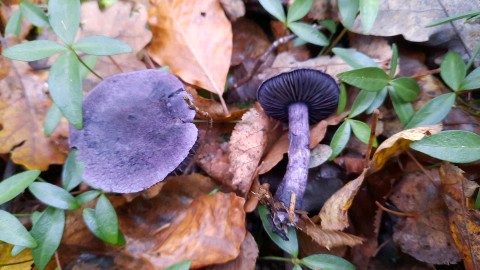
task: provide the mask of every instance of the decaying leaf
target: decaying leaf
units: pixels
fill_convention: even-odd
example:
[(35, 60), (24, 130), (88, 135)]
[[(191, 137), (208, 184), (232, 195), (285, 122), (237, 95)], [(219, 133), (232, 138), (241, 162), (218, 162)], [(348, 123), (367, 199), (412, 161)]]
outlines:
[(245, 239), (242, 244), (240, 249), (240, 253), (238, 257), (232, 261), (223, 264), (210, 266), (206, 267), (205, 270), (250, 270), (255, 269), (257, 257), (259, 252), (257, 244), (255, 240), (251, 234), (247, 231)]
[[(449, 229), (448, 218), (446, 212), (445, 205), (437, 189), (424, 173), (413, 173), (405, 176), (397, 186), (390, 197), (390, 199), (401, 212), (411, 215), (400, 220), (394, 227), (393, 238), (396, 244), (400, 246), (401, 250), (406, 253), (421, 261), (433, 264), (450, 264), (455, 263), (461, 260), (461, 256), (456, 247)], [(437, 185), (438, 177), (434, 177), (435, 183)]]
[(267, 131), (269, 128), (269, 117), (260, 109), (253, 108), (243, 115), (241, 122), (236, 125), (231, 137), (229, 144), (231, 166), (230, 171), (233, 175), (231, 186), (235, 187), (243, 193), (246, 193), (250, 187), (257, 167), (267, 145)]
[(442, 124), (427, 126), (404, 130), (392, 136), (380, 144), (373, 156), (371, 163), (371, 170), (374, 172), (380, 170), (391, 157), (404, 151), (407, 150), (411, 142), (420, 140), (424, 137), (430, 135), (438, 133), (442, 130)]
[(443, 196), (448, 209), (449, 222), (451, 231), (457, 247), (462, 255), (466, 270), (480, 269), (480, 211), (468, 208), (465, 204), (466, 200), (472, 202), (471, 197), (474, 191), (478, 188), (478, 184), (465, 178), (461, 169), (449, 163), (443, 163), (440, 169), (440, 179), (442, 184)]
[(52, 140), (44, 135), (43, 124), (45, 115), (48, 109), (51, 104), (51, 100), (45, 92), (44, 84), (47, 78), (45, 73), (36, 73), (28, 68), (28, 64), (23, 62), (12, 62), (10, 75), (0, 81), (0, 126), (4, 127), (0, 131), (0, 153), (6, 153), (11, 152), (11, 158), (15, 163), (23, 165), (28, 169), (34, 169), (47, 170), (50, 164), (62, 164), (65, 158), (64, 154)]
[(155, 249), (143, 255), (146, 262), (154, 268), (163, 268), (177, 262), (184, 260), (191, 260), (193, 269), (213, 264), (224, 263), (236, 258), (240, 252), (240, 247), (245, 237), (246, 232), (245, 223), (245, 213), (243, 209), (244, 199), (239, 197), (232, 193), (228, 194), (219, 192), (212, 195), (207, 195), (201, 196), (193, 200), (186, 211), (176, 216), (169, 227), (162, 231), (162, 239), (157, 245)]
[(351, 181), (344, 186), (329, 198), (322, 208), (319, 214), (321, 221), (321, 226), (323, 230), (328, 230), (339, 231), (345, 229), (349, 224), (348, 215), (348, 211), (354, 198), (363, 182), (368, 169), (364, 169), (364, 171), (355, 179)]
[(231, 21), (235, 21), (239, 18), (244, 16), (246, 11), (245, 8), (245, 3), (241, 0), (220, 0), (220, 2), (226, 14), (229, 18)]
[[(26, 249), (16, 256), (12, 257), (11, 252), (14, 246), (2, 242), (0, 244), (0, 270), (24, 270), (32, 268), (33, 260), (30, 250)], [(9, 264), (12, 264), (8, 266), (1, 266), (2, 265), (6, 265)]]
[(3, 47), (1, 43), (0, 44), (0, 80), (2, 80), (4, 78), (9, 74), (10, 70), (10, 61), (5, 57), (1, 55), (3, 50)]
[(219, 2), (215, 0), (197, 1), (193, 2), (186, 0), (175, 0), (173, 1), (154, 1), (149, 11), (149, 24), (153, 34), (153, 38), (148, 50), (153, 59), (160, 64), (169, 66), (172, 72), (187, 82), (210, 91), (219, 95), (224, 111), (228, 112), (222, 97), (232, 54), (232, 33), (231, 26)]

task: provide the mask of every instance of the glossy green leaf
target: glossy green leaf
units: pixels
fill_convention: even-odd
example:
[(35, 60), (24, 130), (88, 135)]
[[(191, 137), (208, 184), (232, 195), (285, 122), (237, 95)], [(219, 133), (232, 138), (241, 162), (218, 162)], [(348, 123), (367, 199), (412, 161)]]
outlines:
[(475, 11), (464, 13), (446, 18), (435, 22), (428, 25), (425, 27), (432, 27), (440, 25), (446, 23), (461, 19), (475, 16), (480, 15), (480, 11), (479, 10), (475, 10)]
[(62, 52), (67, 50), (66, 47), (54, 41), (48, 40), (35, 40), (18, 44), (3, 51), (3, 56), (8, 58), (21, 61), (34, 61), (49, 57), (57, 53)]
[(318, 23), (330, 32), (332, 35), (336, 33), (338, 27), (336, 22), (330, 19), (325, 19), (318, 22)]
[(266, 11), (280, 21), (284, 23), (286, 22), (286, 16), (282, 4), (280, 0), (259, 0), (259, 2)]
[(336, 48), (332, 49), (332, 50), (335, 55), (339, 56), (342, 60), (355, 69), (357, 69), (367, 67), (378, 67), (377, 63), (372, 59), (368, 56), (364, 54), (353, 49)]
[(340, 126), (335, 133), (333, 137), (330, 145), (333, 151), (330, 160), (332, 160), (340, 154), (343, 150), (347, 144), (350, 138), (351, 134), (351, 126), (349, 122), (350, 121), (344, 121)]
[(52, 134), (60, 122), (61, 119), (63, 115), (59, 108), (53, 103), (49, 109), (46, 115), (44, 125), (44, 134), (48, 137)]
[(320, 31), (309, 24), (301, 22), (293, 22), (288, 25), (289, 29), (299, 37), (304, 40), (310, 43), (320, 46), (325, 46), (329, 44), (329, 42), (327, 38)]
[(5, 34), (12, 34), (18, 37), (20, 36), (21, 27), (22, 19), (21, 12), (20, 10), (16, 10), (10, 17), (5, 28)]
[(49, 22), (55, 33), (59, 36), (61, 40), (67, 44), (72, 44), (77, 33), (80, 23), (80, 0), (48, 0), (48, 8)]
[[(83, 63), (85, 63), (89, 68), (93, 70), (96, 65), (98, 60), (98, 56), (93, 55), (89, 55), (87, 56), (82, 58)], [(91, 73), (89, 69), (84, 66), (83, 64), (80, 64), (79, 69), (79, 75), (81, 80), (85, 79), (88, 75), (89, 74)]]
[(337, 114), (341, 114), (345, 109), (347, 101), (347, 98), (346, 87), (344, 83), (340, 83), (340, 92), (338, 105), (337, 110)]
[(16, 245), (12, 248), (10, 255), (14, 257), (21, 253), (21, 252), (27, 248), (27, 247)]
[(359, 7), (362, 24), (364, 31), (368, 33), (374, 25), (376, 18), (378, 14), (380, 1), (378, 0), (359, 0)]
[(295, 264), (293, 268), (291, 269), (294, 270), (302, 270), (302, 268), (299, 264)]
[(89, 36), (82, 39), (75, 43), (73, 46), (74, 49), (88, 54), (100, 56), (114, 55), (119, 54), (128, 53), (132, 51), (131, 47), (127, 44), (119, 40), (98, 35)]
[(50, 69), (48, 81), (50, 93), (52, 98), (63, 114), (68, 120), (68, 121), (78, 129), (83, 128), (82, 119), (82, 101), (83, 103), (82, 86), (79, 74), (79, 62), (76, 55), (73, 52), (69, 51), (60, 56), (54, 63)]
[(428, 102), (421, 108), (415, 114), (406, 126), (405, 128), (408, 129), (421, 126), (432, 125), (436, 124), (442, 121), (450, 111), (455, 101), (456, 94), (452, 93), (449, 93), (438, 96), (434, 98)]
[(477, 46), (476, 46), (475, 50), (471, 56), (467, 64), (466, 65), (466, 69), (464, 70), (468, 71), (470, 69), (478, 55), (480, 54), (480, 42), (477, 42)]
[(274, 233), (272, 229), (273, 227), (269, 219), (270, 213), (266, 206), (262, 205), (258, 205), (258, 212), (260, 216), (264, 229), (275, 244), (283, 250), (292, 256), (297, 257), (299, 252), (298, 247), (298, 242), (296, 232), (294, 227), (288, 227), (287, 237), (289, 240), (287, 241), (281, 238), (278, 234)]
[(75, 198), (78, 204), (83, 205), (89, 202), (98, 197), (101, 193), (101, 191), (97, 190), (90, 190), (85, 192), (84, 192), (77, 196)]
[(75, 209), (79, 208), (79, 206), (75, 199), (70, 193), (63, 189), (55, 185), (49, 183), (39, 182), (35, 182), (30, 185), (29, 189), (32, 194), (38, 199), (47, 205), (55, 207), (61, 209)]
[(395, 92), (403, 101), (408, 102), (414, 101), (417, 98), (420, 91), (420, 88), (416, 80), (415, 80), (411, 78), (404, 77), (396, 79), (390, 81), (391, 86), (392, 85)]
[(288, 10), (287, 18), (287, 22), (288, 24), (292, 22), (296, 21), (304, 17), (310, 10), (312, 6), (313, 2), (313, 0), (295, 0)]
[[(108, 243), (106, 239), (104, 239), (102, 234), (100, 233), (96, 218), (95, 210), (93, 209), (87, 208), (83, 210), (83, 218), (85, 223), (90, 231), (98, 238)], [(124, 245), (126, 241), (121, 231), (119, 229), (118, 232), (118, 238), (116, 242), (109, 244), (120, 245)]]
[(4, 204), (4, 203), (9, 201), (17, 196), (21, 193), (37, 179), (41, 172), (38, 170), (31, 170), (20, 173), (16, 174), (0, 182), (0, 205)]
[[(361, 142), (368, 145), (370, 137), (371, 129), (366, 123), (356, 120), (350, 119), (346, 120), (350, 123), (353, 133)], [(374, 147), (377, 145), (373, 145)]]
[(398, 49), (395, 43), (393, 43), (392, 46), (392, 55), (390, 61), (390, 71), (389, 73), (391, 78), (393, 78), (395, 75), (397, 69), (398, 59)]
[(31, 231), (31, 234), (38, 244), (38, 246), (31, 250), (35, 265), (38, 269), (43, 270), (46, 266), (59, 246), (62, 238), (65, 225), (65, 215), (64, 210), (49, 207), (43, 213), (38, 221), (33, 227)]
[(37, 246), (37, 242), (35, 240), (16, 217), (9, 213), (3, 210), (0, 210), (0, 241), (2, 241), (14, 245), (22, 246), (26, 247), (33, 248)]
[(337, 77), (341, 80), (349, 84), (357, 87), (367, 91), (379, 91), (383, 89), (387, 85), (390, 80), (390, 78), (386, 72), (382, 69), (375, 67), (366, 67), (345, 72), (338, 74)]
[(343, 24), (346, 28), (350, 28), (352, 27), (356, 17), (359, 10), (359, 0), (338, 0), (338, 6), (342, 20)]
[(458, 53), (454, 52), (449, 52), (446, 56), (442, 62), (440, 69), (442, 70), (440, 74), (445, 83), (452, 89), (456, 91), (460, 90), (461, 86), (466, 74), (466, 66), (464, 62)]
[(27, 1), (21, 1), (20, 6), (21, 14), (31, 23), (36, 26), (41, 28), (45, 27), (49, 25), (47, 16), (46, 15), (38, 6)]
[(177, 263), (176, 263), (165, 268), (165, 270), (189, 270), (191, 265), (191, 261), (182, 261)]
[(352, 105), (350, 112), (349, 117), (352, 118), (360, 114), (370, 107), (373, 102), (374, 101), (377, 94), (376, 92), (372, 92), (361, 90), (355, 99)]
[(78, 153), (79, 151), (75, 149), (72, 149), (67, 158), (63, 167), (62, 176), (62, 183), (64, 187), (67, 191), (70, 191), (79, 185), (83, 180), (83, 164), (77, 160)]
[(365, 111), (368, 115), (369, 114), (373, 113), (373, 111), (381, 106), (384, 102), (388, 93), (388, 87), (386, 87), (379, 92), (377, 92), (375, 97), (370, 105)]
[(118, 224), (118, 219), (115, 210), (106, 196), (103, 194), (98, 198), (95, 210), (95, 217), (96, 223), (102, 239), (109, 243), (118, 243), (118, 233), (119, 229)]
[(480, 160), (480, 135), (468, 131), (458, 130), (448, 130), (450, 131), (445, 131), (426, 137), (419, 141), (416, 141), (410, 144), (410, 147), (415, 150), (421, 152), (438, 159), (456, 163), (468, 163)]
[(302, 259), (301, 262), (305, 265), (311, 269), (334, 270), (356, 270), (355, 266), (351, 263), (344, 259), (333, 255), (325, 254), (314, 254), (316, 255), (311, 255)]
[(309, 43), (304, 40), (298, 37), (296, 38), (292, 41), (292, 45), (293, 47), (297, 47), (308, 44)]
[(393, 89), (393, 88), (389, 87), (390, 98), (392, 102), (392, 104), (397, 115), (403, 126), (406, 126), (408, 123), (412, 118), (415, 113), (415, 112), (411, 103), (403, 101), (396, 93)]
[(460, 89), (463, 90), (468, 90), (479, 89), (480, 87), (480, 67), (475, 69), (470, 73), (468, 74), (461, 84)]

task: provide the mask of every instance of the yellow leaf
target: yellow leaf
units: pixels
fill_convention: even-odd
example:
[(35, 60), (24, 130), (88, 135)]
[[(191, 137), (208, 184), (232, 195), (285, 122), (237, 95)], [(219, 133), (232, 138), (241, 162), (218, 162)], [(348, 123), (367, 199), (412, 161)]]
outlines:
[[(0, 270), (28, 270), (32, 269), (33, 259), (30, 250), (26, 249), (16, 256), (13, 257), (10, 255), (13, 248), (13, 246), (5, 243), (0, 243), (0, 266)], [(2, 265), (9, 265), (7, 266), (1, 266)]]

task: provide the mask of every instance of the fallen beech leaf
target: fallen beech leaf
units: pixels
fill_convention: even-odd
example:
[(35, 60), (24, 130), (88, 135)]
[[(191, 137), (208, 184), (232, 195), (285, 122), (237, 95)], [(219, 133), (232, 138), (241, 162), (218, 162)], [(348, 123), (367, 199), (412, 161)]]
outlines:
[(149, 10), (149, 24), (154, 36), (147, 50), (152, 58), (160, 64), (169, 66), (172, 72), (187, 82), (210, 91), (218, 95), (222, 104), (225, 114), (227, 109), (222, 96), (230, 63), (232, 51), (232, 33), (231, 26), (218, 0), (208, 0), (191, 2), (187, 0), (161, 1), (155, 0)]
[(245, 3), (241, 0), (220, 0), (220, 2), (226, 14), (229, 18), (231, 21), (235, 21), (239, 18), (244, 16), (246, 11), (245, 8)]
[(62, 164), (66, 156), (60, 151), (58, 146), (49, 138), (44, 135), (43, 124), (45, 115), (52, 102), (45, 93), (43, 87), (46, 80), (46, 73), (36, 73), (30, 70), (27, 63), (21, 62), (12, 62), (10, 75), (0, 81), (0, 125), (4, 127), (0, 131), (0, 153), (6, 153), (11, 152), (11, 159), (17, 164), (23, 165), (28, 169), (32, 169), (47, 170), (50, 164)]
[(251, 234), (247, 231), (245, 239), (242, 244), (240, 250), (240, 255), (234, 260), (223, 264), (211, 266), (206, 267), (205, 270), (250, 270), (255, 269), (256, 264), (256, 260), (259, 252), (257, 244), (255, 240)]
[[(21, 253), (13, 257), (11, 255), (11, 251), (13, 248), (13, 246), (3, 242), (0, 244), (0, 270), (19, 270), (32, 269), (33, 261), (30, 249), (24, 249)], [(8, 266), (1, 266), (1, 265), (12, 264)], [(20, 264), (15, 264), (15, 263), (19, 263)], [(18, 262), (25, 262), (21, 263)]]
[(10, 61), (5, 57), (1, 55), (2, 53), (2, 47), (0, 43), (0, 80), (1, 80), (7, 76), (9, 74), (10, 70)]
[[(424, 173), (413, 173), (405, 176), (397, 186), (390, 197), (390, 199), (401, 212), (413, 215), (399, 220), (394, 229), (393, 239), (396, 244), (400, 246), (401, 250), (406, 253), (421, 261), (433, 264), (450, 264), (455, 263), (461, 260), (461, 256), (455, 245), (449, 229), (448, 220), (445, 205), (436, 187), (427, 178)], [(436, 185), (439, 177), (434, 177)]]
[(185, 212), (175, 217), (170, 226), (163, 231), (164, 240), (157, 245), (156, 249), (144, 254), (143, 258), (154, 268), (163, 268), (176, 262), (184, 260), (188, 260), (192, 262), (191, 268), (197, 268), (213, 264), (224, 263), (236, 258), (240, 252), (240, 247), (245, 237), (246, 232), (245, 223), (245, 213), (243, 209), (244, 199), (239, 197), (232, 193), (227, 194), (219, 192), (212, 195), (205, 195), (193, 200)]
[(404, 151), (407, 150), (411, 142), (420, 140), (428, 135), (435, 134), (442, 130), (442, 124), (427, 126), (415, 128), (404, 130), (400, 132), (395, 134), (380, 144), (373, 156), (370, 167), (373, 172), (379, 171), (391, 157)]
[(246, 193), (250, 188), (257, 167), (267, 145), (267, 131), (269, 128), (269, 117), (260, 109), (253, 108), (243, 115), (241, 122), (236, 125), (231, 137), (229, 144), (231, 166), (230, 171), (233, 175), (231, 186), (235, 187), (243, 193)]
[(348, 215), (348, 211), (354, 198), (363, 182), (368, 169), (364, 169), (364, 171), (355, 179), (351, 181), (344, 186), (329, 198), (324, 205), (321, 210), (319, 214), (321, 221), (321, 225), (322, 229), (326, 230), (330, 230), (339, 231), (345, 229), (349, 224)]
[(465, 201), (468, 197), (472, 203), (471, 197), (474, 191), (478, 188), (478, 184), (465, 178), (461, 169), (449, 163), (443, 163), (440, 169), (440, 178), (444, 193), (442, 194), (448, 209), (450, 228), (457, 247), (462, 254), (464, 265), (467, 270), (480, 269), (480, 237), (480, 211), (466, 208)]

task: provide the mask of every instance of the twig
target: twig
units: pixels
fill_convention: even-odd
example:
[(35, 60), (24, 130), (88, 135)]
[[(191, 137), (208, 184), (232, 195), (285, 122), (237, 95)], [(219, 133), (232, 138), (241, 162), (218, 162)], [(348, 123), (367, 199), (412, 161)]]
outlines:
[(55, 252), (55, 260), (57, 267), (58, 270), (62, 270), (61, 264), (59, 258), (58, 252)]
[(296, 193), (294, 192), (292, 192), (290, 201), (289, 210), (289, 220), (291, 224), (295, 223), (295, 209), (296, 197)]
[(120, 72), (121, 73), (123, 73), (123, 71), (121, 67), (112, 56), (109, 55), (108, 57), (110, 60)]
[(436, 188), (439, 189), (439, 185), (436, 183), (434, 179), (428, 172), (424, 167), (413, 155), (410, 151), (406, 151), (407, 154), (422, 171)]
[(423, 77), (429, 75), (437, 74), (440, 73), (440, 68), (438, 68), (436, 69), (427, 71), (427, 72), (419, 74), (415, 74), (409, 77), (414, 79), (416, 78)]
[(348, 31), (347, 27), (346, 29), (345, 27), (336, 38), (329, 46), (325, 52), (321, 54), (329, 54), (334, 47), (338, 44), (343, 37)]
[(90, 72), (98, 78), (98, 79), (103, 80), (103, 78), (99, 75), (85, 63), (77, 53), (75, 50), (71, 49), (72, 51), (76, 56), (80, 63), (86, 67)]
[(378, 121), (379, 115), (379, 110), (377, 109), (375, 109), (373, 113), (373, 120), (371, 128), (370, 134), (367, 151), (365, 157), (365, 161), (367, 165), (368, 166), (370, 159), (371, 154), (375, 137), (376, 129)]
[(385, 207), (377, 201), (375, 201), (375, 204), (384, 211), (395, 215), (398, 216), (408, 217), (412, 217), (414, 218), (418, 216), (414, 213), (408, 213), (396, 211), (389, 209)]

